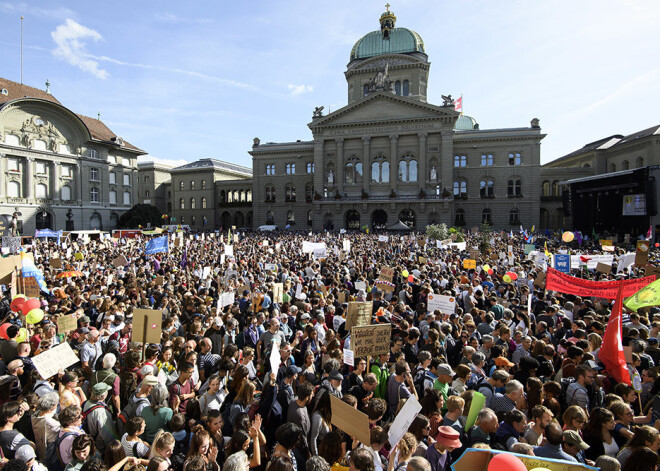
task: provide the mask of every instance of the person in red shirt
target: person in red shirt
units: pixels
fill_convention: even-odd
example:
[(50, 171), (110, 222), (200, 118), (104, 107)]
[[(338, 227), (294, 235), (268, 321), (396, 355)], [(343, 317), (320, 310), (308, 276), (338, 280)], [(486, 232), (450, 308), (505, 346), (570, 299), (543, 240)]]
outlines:
[(196, 394), (195, 389), (195, 385), (191, 378), (194, 371), (194, 365), (188, 362), (183, 362), (180, 367), (179, 376), (175, 382), (169, 387), (170, 399), (170, 403), (174, 409), (174, 398), (178, 397), (180, 401), (178, 412), (185, 414), (187, 404), (190, 399), (194, 398)]
[(132, 334), (132, 319), (127, 319), (123, 328), (110, 335), (109, 340), (110, 341), (116, 340), (119, 344), (119, 352), (124, 355), (127, 352), (129, 344), (131, 340)]

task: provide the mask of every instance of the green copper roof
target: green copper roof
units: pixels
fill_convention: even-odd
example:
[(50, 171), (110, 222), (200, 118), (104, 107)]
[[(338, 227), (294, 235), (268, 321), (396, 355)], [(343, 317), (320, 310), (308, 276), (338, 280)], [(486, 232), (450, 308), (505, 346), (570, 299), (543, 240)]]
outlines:
[(369, 33), (356, 42), (351, 52), (351, 56), (350, 60), (361, 59), (387, 54), (401, 54), (417, 52), (425, 52), (422, 38), (415, 32), (406, 28), (394, 28), (390, 33), (389, 39), (384, 39), (381, 31), (374, 31)]
[(461, 115), (455, 123), (454, 128), (456, 130), (462, 131), (469, 130), (473, 130), (476, 128), (477, 124), (476, 120), (469, 116), (465, 115)]

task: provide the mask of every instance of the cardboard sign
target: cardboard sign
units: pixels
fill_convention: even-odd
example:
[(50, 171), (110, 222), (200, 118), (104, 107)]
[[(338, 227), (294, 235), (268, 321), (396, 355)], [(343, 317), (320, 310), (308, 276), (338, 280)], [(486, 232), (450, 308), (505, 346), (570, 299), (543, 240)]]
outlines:
[(339, 303), (342, 304), (346, 302), (346, 292), (344, 291), (340, 291), (338, 292), (338, 296), (337, 298)]
[(355, 326), (351, 328), (351, 345), (355, 356), (359, 357), (374, 356), (390, 352), (391, 324)]
[(61, 333), (66, 333), (77, 329), (77, 319), (73, 314), (71, 315), (60, 316), (57, 320), (58, 333), (63, 334)]
[(612, 270), (612, 266), (611, 265), (607, 265), (599, 262), (596, 267), (596, 271), (606, 274), (609, 274), (611, 271)]
[(534, 282), (534, 286), (538, 288), (542, 289), (545, 287), (546, 273), (542, 272), (541, 271), (537, 277)]
[(24, 277), (22, 281), (23, 283), (23, 293), (29, 298), (38, 298), (40, 295), (40, 289), (38, 283), (34, 277)]
[[(21, 255), (12, 255), (7, 257), (0, 257), (0, 284), (9, 284), (11, 280), (11, 276), (14, 270), (22, 268)], [(31, 252), (26, 254), (33, 262), (34, 260), (33, 255)]]
[(264, 266), (265, 270), (271, 272), (277, 272), (278, 270), (278, 265), (274, 263), (266, 263)]
[(477, 249), (472, 248), (472, 249), (469, 250), (469, 258), (474, 260), (478, 260), (480, 257), (480, 251)]
[(367, 287), (367, 283), (363, 281), (356, 281), (354, 286), (356, 290), (363, 290), (366, 292)]
[(133, 322), (132, 341), (138, 343), (143, 343), (144, 337), (145, 327), (146, 325), (146, 343), (152, 343), (159, 344), (161, 340), (162, 326), (162, 311), (149, 309), (135, 309), (133, 313)]
[(224, 250), (224, 254), (228, 257), (233, 257), (234, 255), (233, 246), (231, 245), (225, 245)]
[(279, 304), (283, 303), (283, 283), (274, 283), (273, 286), (273, 303), (277, 303)]
[(223, 293), (222, 293), (219, 299), (220, 307), (221, 309), (227, 306), (228, 306), (232, 305), (235, 301), (235, 293), (233, 292), (225, 292)]
[(632, 347), (628, 346), (623, 346), (624, 355), (626, 363), (628, 364), (632, 364), (633, 362), (633, 354)]
[(404, 434), (408, 431), (412, 423), (417, 416), (422, 407), (415, 396), (410, 396), (407, 400), (405, 404), (399, 412), (390, 427), (388, 434), (388, 438), (389, 442), (392, 447), (399, 443)]
[(79, 359), (74, 352), (68, 343), (64, 342), (32, 358), (32, 362), (42, 378), (42, 379), (46, 380), (51, 377), (57, 375), (60, 370), (63, 370), (79, 362)]
[(49, 259), (49, 263), (50, 267), (57, 269), (61, 269), (62, 267), (62, 260), (58, 257), (56, 258), (51, 258)]
[(164, 284), (164, 277), (162, 276), (157, 276), (154, 281), (155, 285), (159, 286), (163, 286)]
[(390, 282), (394, 281), (393, 280), (394, 275), (395, 271), (394, 268), (383, 266), (380, 271), (378, 279), (383, 280)]
[(466, 269), (476, 269), (476, 260), (472, 259), (466, 259), (464, 260), (463, 261), (463, 268)]
[(427, 262), (427, 258), (425, 257), (419, 256), (418, 258), (418, 262), (421, 264), (426, 264)]
[(330, 395), (332, 416), (331, 423), (338, 428), (350, 436), (354, 437), (363, 443), (369, 443), (370, 439), (370, 433), (368, 416), (362, 412), (357, 410), (333, 395)]
[(124, 255), (120, 255), (120, 256), (114, 259), (112, 263), (115, 268), (120, 268), (125, 266), (128, 265), (128, 261)]
[(362, 326), (371, 324), (373, 306), (373, 302), (370, 301), (366, 302), (349, 302), (346, 320), (346, 330), (350, 330), (354, 326)]
[(660, 267), (658, 267), (651, 265), (647, 264), (645, 268), (645, 276), (655, 276), (656, 280), (660, 279)]
[(645, 240), (637, 241), (636, 248), (635, 265), (640, 266), (645, 266), (648, 261), (649, 252), (650, 248), (650, 241)]

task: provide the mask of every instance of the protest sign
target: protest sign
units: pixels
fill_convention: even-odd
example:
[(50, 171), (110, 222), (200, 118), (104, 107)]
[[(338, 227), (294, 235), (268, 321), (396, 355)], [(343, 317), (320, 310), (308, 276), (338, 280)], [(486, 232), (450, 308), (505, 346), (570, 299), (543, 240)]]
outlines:
[(160, 343), (162, 330), (162, 311), (149, 309), (135, 309), (133, 312), (133, 321), (132, 342), (143, 343), (146, 336), (146, 343)]
[(114, 259), (112, 263), (115, 268), (125, 267), (128, 263), (128, 261), (124, 255), (120, 255), (120, 256)]
[(622, 349), (623, 347), (624, 356), (626, 363), (632, 365), (633, 363), (633, 351), (631, 346), (623, 346)]
[(362, 443), (370, 443), (370, 435), (369, 420), (367, 415), (357, 410), (333, 395), (330, 395), (331, 403), (331, 410), (332, 414), (331, 423), (351, 437), (354, 437)]
[(57, 269), (61, 269), (62, 267), (62, 262), (61, 258), (57, 257), (52, 257), (49, 259), (49, 263), (50, 267)]
[(346, 320), (346, 330), (350, 331), (353, 326), (359, 326), (370, 325), (371, 321), (373, 306), (373, 302), (370, 301), (366, 302), (349, 302)]
[(302, 248), (302, 253), (313, 253), (315, 249), (316, 250), (321, 249), (326, 249), (326, 245), (324, 242), (318, 243), (303, 241)]
[(635, 265), (639, 266), (643, 266), (647, 265), (651, 241), (646, 240), (637, 241), (636, 248)]
[(278, 265), (274, 263), (266, 263), (264, 266), (265, 270), (271, 272), (277, 272), (278, 270)]
[(611, 265), (607, 265), (599, 262), (596, 267), (596, 271), (603, 273), (608, 274), (611, 272), (612, 267)]
[(528, 255), (530, 252), (535, 251), (536, 248), (534, 244), (524, 244), (523, 248), (525, 249), (523, 251), (525, 255)]
[(73, 314), (71, 315), (60, 316), (57, 320), (58, 333), (64, 333), (72, 331), (77, 329), (77, 320)]
[(162, 276), (157, 276), (154, 281), (155, 285), (158, 286), (163, 286), (164, 284), (164, 277)]
[(393, 281), (394, 274), (395, 272), (394, 268), (383, 266), (380, 271), (379, 275), (379, 279), (391, 282)]
[(221, 296), (220, 297), (220, 308), (225, 308), (223, 307), (229, 306), (233, 304), (235, 300), (235, 294), (232, 290), (232, 292), (223, 292)]
[(343, 249), (346, 252), (350, 252), (351, 247), (351, 243), (350, 240), (344, 239), (342, 243)]
[(570, 255), (558, 254), (554, 254), (554, 268), (563, 273), (569, 273), (571, 268), (571, 259)]
[(586, 265), (588, 269), (595, 269), (599, 262), (605, 264), (610, 265), (613, 263), (614, 257), (612, 254), (591, 254), (585, 255), (577, 254), (575, 255), (571, 255), (571, 267), (576, 268)]
[(355, 284), (355, 289), (358, 290), (363, 290), (366, 292), (367, 287), (367, 283), (363, 281), (356, 281)]
[(600, 242), (601, 246), (611, 246), (613, 245), (613, 241), (612, 240), (604, 239), (600, 239)]
[(616, 299), (619, 285), (623, 283), (623, 296), (627, 297), (631, 296), (638, 291), (655, 280), (654, 276), (618, 281), (596, 281), (588, 280), (567, 275), (548, 267), (547, 273), (547, 277), (545, 289), (579, 296), (592, 297), (601, 297), (607, 299)]
[(466, 259), (464, 260), (463, 261), (463, 268), (466, 269), (476, 269), (476, 260), (472, 259)]
[(356, 326), (352, 327), (351, 332), (351, 343), (355, 357), (375, 356), (384, 353), (389, 353), (390, 349), (391, 329), (391, 324)]
[(421, 264), (426, 264), (427, 262), (427, 258), (425, 257), (419, 256), (418, 258), (418, 262)]
[(422, 407), (415, 396), (410, 396), (395, 418), (389, 429), (388, 436), (388, 441), (392, 447), (399, 443), (404, 434), (408, 431), (412, 423), (417, 416)]
[(338, 301), (341, 305), (342, 304), (346, 302), (346, 292), (344, 291), (339, 291), (338, 296)]
[(386, 235), (379, 235), (378, 238), (378, 242), (383, 242), (385, 243), (389, 241), (389, 237)]
[(656, 280), (660, 279), (660, 267), (652, 266), (654, 265), (647, 264), (645, 268), (645, 276), (655, 276)]
[(80, 361), (68, 343), (64, 342), (32, 358), (32, 362), (40, 375), (42, 379), (46, 380), (58, 374), (59, 371), (67, 368)]
[(2, 247), (9, 249), (10, 253), (14, 254), (19, 252), (21, 248), (21, 237), (3, 236), (2, 239)]
[(456, 301), (453, 296), (438, 295), (438, 294), (431, 293), (428, 295), (427, 312), (433, 312), (437, 309), (446, 314), (451, 314), (455, 312)]
[(23, 293), (29, 298), (38, 298), (40, 295), (40, 289), (38, 283), (34, 277), (23, 277)]
[(74, 255), (74, 259), (77, 261), (82, 261), (84, 258), (84, 254), (81, 252), (76, 252)]
[(312, 252), (313, 259), (316, 260), (321, 260), (327, 258), (327, 250), (324, 246), (324, 248), (320, 248), (316, 249)]
[(480, 255), (480, 251), (478, 249), (472, 248), (469, 251), (469, 258), (475, 260), (475, 261), (479, 259)]
[(546, 284), (546, 273), (542, 272), (540, 273), (539, 273), (534, 281), (533, 285), (538, 288), (543, 289), (545, 288)]
[(233, 257), (234, 255), (233, 246), (231, 245), (225, 245), (224, 250), (224, 252), (225, 256), (229, 257)]
[(277, 303), (279, 304), (283, 303), (283, 283), (274, 283), (273, 286), (273, 303)]
[(350, 366), (354, 366), (354, 354), (352, 350), (344, 349), (343, 352), (343, 362), (348, 365)]

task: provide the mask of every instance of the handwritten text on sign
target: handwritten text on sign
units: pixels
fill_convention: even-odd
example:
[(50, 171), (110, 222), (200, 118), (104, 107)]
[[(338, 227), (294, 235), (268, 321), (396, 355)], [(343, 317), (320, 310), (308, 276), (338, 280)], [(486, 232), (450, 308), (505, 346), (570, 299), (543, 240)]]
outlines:
[(354, 326), (362, 326), (371, 324), (371, 319), (373, 307), (373, 302), (370, 301), (366, 302), (350, 302), (348, 308), (346, 320), (346, 329), (349, 330)]
[(381, 325), (356, 326), (352, 328), (352, 339), (351, 341), (355, 358), (356, 357), (374, 356), (390, 352), (391, 328), (391, 324)]

